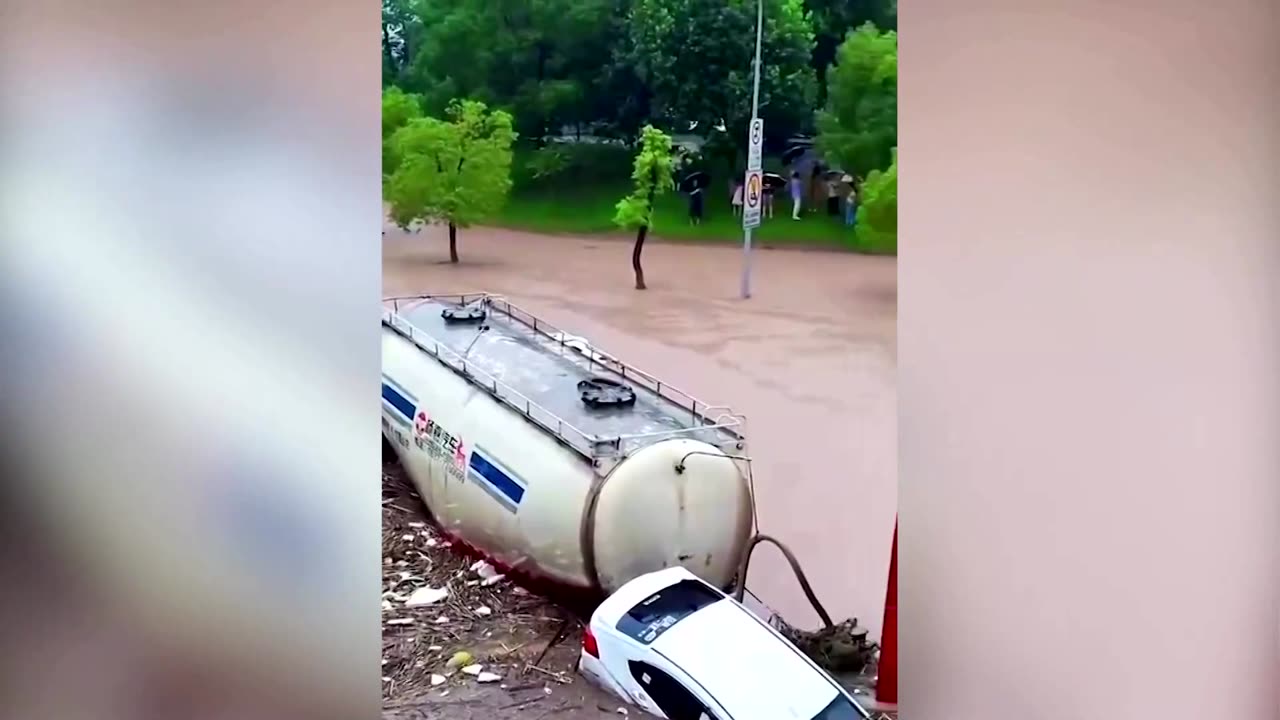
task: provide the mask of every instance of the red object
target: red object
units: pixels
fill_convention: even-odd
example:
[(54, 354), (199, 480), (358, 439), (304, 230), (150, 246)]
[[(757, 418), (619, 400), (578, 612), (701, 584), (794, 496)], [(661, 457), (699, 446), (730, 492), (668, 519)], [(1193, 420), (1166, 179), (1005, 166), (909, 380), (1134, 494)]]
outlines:
[(590, 629), (589, 625), (584, 627), (582, 642), (582, 647), (584, 651), (592, 657), (599, 658), (598, 648), (596, 639)]
[(896, 704), (898, 700), (898, 645), (896, 600), (897, 596), (897, 565), (896, 561), (897, 525), (895, 521), (895, 526), (887, 587), (881, 646), (881, 652), (876, 689), (876, 698), (878, 702)]

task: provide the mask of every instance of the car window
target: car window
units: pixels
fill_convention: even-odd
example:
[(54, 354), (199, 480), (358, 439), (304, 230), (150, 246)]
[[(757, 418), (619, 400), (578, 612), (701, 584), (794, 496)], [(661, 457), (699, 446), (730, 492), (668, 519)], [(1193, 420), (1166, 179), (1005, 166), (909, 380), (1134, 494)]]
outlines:
[(724, 599), (723, 595), (705, 583), (695, 579), (685, 579), (665, 588), (637, 604), (625, 613), (616, 625), (616, 629), (635, 640), (647, 645), (653, 642), (664, 632), (686, 617), (707, 606)]
[(636, 661), (629, 661), (629, 668), (634, 679), (670, 720), (716, 720), (715, 717), (696, 695), (680, 682), (663, 671), (647, 663)]
[(838, 692), (836, 696), (821, 712), (814, 716), (812, 720), (862, 720), (863, 716), (845, 695)]

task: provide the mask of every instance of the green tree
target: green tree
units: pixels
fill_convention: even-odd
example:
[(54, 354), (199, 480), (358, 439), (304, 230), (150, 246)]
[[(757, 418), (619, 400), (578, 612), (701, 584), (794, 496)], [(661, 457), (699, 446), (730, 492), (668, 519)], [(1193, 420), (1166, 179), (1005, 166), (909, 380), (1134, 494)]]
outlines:
[(382, 137), (385, 142), (392, 134), (412, 120), (423, 116), (423, 110), (420, 96), (406, 93), (398, 87), (390, 86), (384, 89), (382, 97)]
[(855, 235), (857, 249), (865, 252), (897, 254), (897, 161), (895, 148), (890, 166), (885, 171), (873, 170), (859, 189), (860, 202), (857, 212)]
[(384, 178), (394, 171), (395, 159), (390, 139), (395, 132), (413, 120), (423, 116), (420, 96), (405, 93), (394, 85), (384, 88), (382, 99), (382, 128), (383, 172)]
[[(630, 13), (628, 42), (620, 52), (620, 59), (633, 67), (650, 97), (652, 114), (678, 128), (693, 124), (699, 134), (723, 123), (732, 137), (744, 138), (751, 113), (752, 84), (757, 0), (634, 0)], [(814, 30), (801, 0), (765, 0), (760, 97), (761, 113), (770, 136), (778, 137), (809, 125), (816, 91), (814, 72), (810, 64)]]
[(811, 62), (816, 74), (818, 87), (818, 104), (823, 105), (826, 101), (827, 75), (829, 67), (835, 60), (838, 48), (849, 32), (869, 22), (882, 30), (897, 30), (897, 0), (805, 0), (805, 7), (810, 12), (815, 32), (815, 42)]
[(849, 35), (839, 49), (836, 65), (828, 72), (827, 106), (817, 113), (818, 148), (850, 174), (866, 175), (873, 170), (885, 168), (892, 161), (892, 150), (897, 144), (897, 35), (895, 31), (881, 31), (868, 23)]
[(448, 223), (450, 261), (457, 264), (457, 227), (467, 227), (492, 215), (504, 205), (511, 186), (512, 146), (516, 137), (509, 114), (500, 110), (490, 112), (484, 104), (476, 101), (457, 101), (448, 108), (448, 121), (426, 116), (411, 120), (392, 135), (389, 141), (395, 168), (384, 184), (384, 199), (390, 206), (392, 220), (404, 228), (416, 220)]
[(654, 200), (672, 188), (674, 164), (672, 139), (666, 134), (651, 126), (645, 126), (641, 132), (639, 151), (635, 157), (632, 176), (633, 191), (617, 203), (614, 222), (621, 227), (637, 231), (632, 253), (632, 262), (636, 289), (642, 290), (646, 288), (641, 260), (642, 248), (648, 231), (653, 225)]
[(536, 140), (559, 131), (561, 125), (586, 122), (600, 104), (592, 96), (604, 87), (611, 59), (610, 50), (621, 26), (611, 20), (617, 0), (417, 0), (417, 9), (424, 33), (404, 80), (406, 87), (425, 94), (429, 112), (446, 105), (453, 97), (471, 97), (512, 112), (519, 132)]

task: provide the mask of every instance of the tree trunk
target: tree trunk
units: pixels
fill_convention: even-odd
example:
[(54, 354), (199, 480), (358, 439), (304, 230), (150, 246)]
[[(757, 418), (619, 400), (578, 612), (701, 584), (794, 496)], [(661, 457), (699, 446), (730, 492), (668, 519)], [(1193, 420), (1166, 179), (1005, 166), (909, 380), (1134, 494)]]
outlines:
[(633, 248), (632, 257), (632, 264), (635, 277), (635, 289), (642, 290), (646, 289), (643, 270), (641, 264), (641, 255), (644, 242), (649, 227), (645, 225), (639, 228)]
[[(641, 226), (638, 231), (632, 254), (632, 263), (636, 281), (635, 287), (639, 290), (646, 289), (641, 261), (641, 255), (643, 244), (649, 228), (647, 224)], [(647, 205), (652, 220), (652, 208), (656, 193), (657, 181), (657, 172), (656, 167), (651, 170), (651, 185), (647, 197)]]
[(456, 225), (451, 221), (448, 226), (449, 236), (450, 263), (459, 263), (459, 258), (457, 250), (457, 230)]

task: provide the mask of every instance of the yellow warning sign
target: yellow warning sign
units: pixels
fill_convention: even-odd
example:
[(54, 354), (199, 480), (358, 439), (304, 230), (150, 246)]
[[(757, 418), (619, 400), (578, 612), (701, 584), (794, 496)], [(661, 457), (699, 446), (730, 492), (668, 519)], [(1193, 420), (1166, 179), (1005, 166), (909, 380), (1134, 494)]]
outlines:
[(762, 173), (758, 170), (750, 170), (746, 174), (744, 206), (742, 215), (744, 228), (753, 228), (759, 226), (761, 221), (762, 177)]

